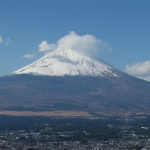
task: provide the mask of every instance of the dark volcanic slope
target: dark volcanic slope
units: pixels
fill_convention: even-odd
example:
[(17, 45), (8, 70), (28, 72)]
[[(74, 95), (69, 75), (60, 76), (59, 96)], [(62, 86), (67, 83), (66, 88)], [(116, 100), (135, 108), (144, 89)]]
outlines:
[(66, 110), (79, 110), (91, 112), (112, 111), (138, 111), (142, 112), (149, 111), (150, 105), (150, 83), (130, 76), (121, 72), (117, 72), (122, 77), (109, 77), (105, 78), (101, 77), (90, 77), (76, 76), (56, 77), (44, 76), (22, 75), (14, 75), (2, 77), (0, 79), (0, 110), (16, 110), (21, 111), (25, 110), (40, 111)]

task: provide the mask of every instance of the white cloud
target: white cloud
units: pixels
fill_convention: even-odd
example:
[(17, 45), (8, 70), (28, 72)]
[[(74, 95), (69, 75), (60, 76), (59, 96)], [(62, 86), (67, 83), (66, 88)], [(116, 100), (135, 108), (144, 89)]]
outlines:
[(130, 66), (131, 65), (126, 65), (125, 70), (127, 73), (134, 76), (145, 80), (150, 81), (150, 61), (146, 61), (141, 63), (139, 62), (134, 64)]
[(53, 50), (57, 47), (56, 46), (55, 44), (48, 44), (46, 40), (44, 41), (40, 42), (42, 43), (37, 47), (39, 47), (39, 51), (46, 51)]
[(65, 48), (74, 50), (85, 54), (89, 54), (96, 53), (98, 45), (101, 43), (102, 43), (101, 40), (98, 39), (92, 35), (85, 35), (81, 36), (77, 34), (73, 31), (72, 30), (69, 34), (61, 38), (57, 43), (57, 47), (58, 49)]
[(0, 37), (0, 43), (3, 43), (3, 40), (1, 36)]
[(63, 49), (63, 48), (67, 49), (71, 49), (75, 51), (77, 51), (83, 54), (94, 57), (96, 56), (97, 57), (99, 56), (102, 50), (104, 50), (111, 51), (111, 50), (105, 42), (104, 42), (92, 35), (85, 35), (81, 36), (77, 34), (73, 31), (71, 31), (71, 32), (58, 40), (57, 43), (58, 44), (48, 44), (47, 41), (42, 41), (40, 45), (39, 46), (39, 51), (45, 51), (57, 49)]
[(33, 54), (28, 54), (21, 56), (24, 58), (28, 58), (30, 59), (34, 58), (35, 55)]

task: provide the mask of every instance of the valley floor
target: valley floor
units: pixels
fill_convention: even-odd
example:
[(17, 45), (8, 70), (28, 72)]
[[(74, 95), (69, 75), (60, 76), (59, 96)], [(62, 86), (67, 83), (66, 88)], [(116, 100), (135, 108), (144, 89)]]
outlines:
[(74, 117), (70, 118), (50, 117), (28, 117), (14, 116), (10, 116), (0, 115), (0, 149), (5, 150), (46, 150), (50, 149), (55, 150), (71, 150), (69, 149), (75, 150), (79, 149), (86, 150), (84, 149), (91, 150), (96, 150), (107, 149), (111, 150), (134, 149), (144, 149), (142, 150), (150, 149), (150, 116), (146, 116), (142, 118), (135, 118), (113, 117)]

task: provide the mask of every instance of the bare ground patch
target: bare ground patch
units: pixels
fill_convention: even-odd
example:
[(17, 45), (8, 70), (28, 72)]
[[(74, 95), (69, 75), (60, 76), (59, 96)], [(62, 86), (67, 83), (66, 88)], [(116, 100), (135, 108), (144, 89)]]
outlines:
[(76, 117), (85, 116), (91, 116), (88, 112), (80, 111), (50, 111), (50, 112), (48, 111), (40, 112), (24, 111), (0, 111), (0, 115), (4, 115), (15, 116), (53, 116), (68, 117), (74, 117), (78, 116)]

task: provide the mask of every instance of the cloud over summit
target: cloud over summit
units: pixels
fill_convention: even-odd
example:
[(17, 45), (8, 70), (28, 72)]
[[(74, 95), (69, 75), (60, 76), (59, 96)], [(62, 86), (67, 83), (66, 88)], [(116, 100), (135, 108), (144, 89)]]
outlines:
[(85, 54), (92, 53), (92, 52), (95, 53), (99, 44), (100, 44), (101, 40), (98, 39), (92, 35), (85, 35), (81, 36), (77, 34), (73, 31), (72, 30), (69, 34), (61, 38), (57, 43), (57, 48), (60, 49), (62, 48), (71, 49)]
[(92, 35), (83, 35), (81, 36), (77, 34), (73, 31), (71, 31), (71, 32), (58, 40), (56, 44), (52, 43), (53, 44), (48, 44), (47, 41), (42, 41), (40, 45), (39, 46), (39, 51), (50, 51), (56, 49), (71, 49), (73, 50), (89, 56), (97, 56), (102, 50), (106, 49), (108, 50), (109, 48), (105, 42), (104, 42)]

